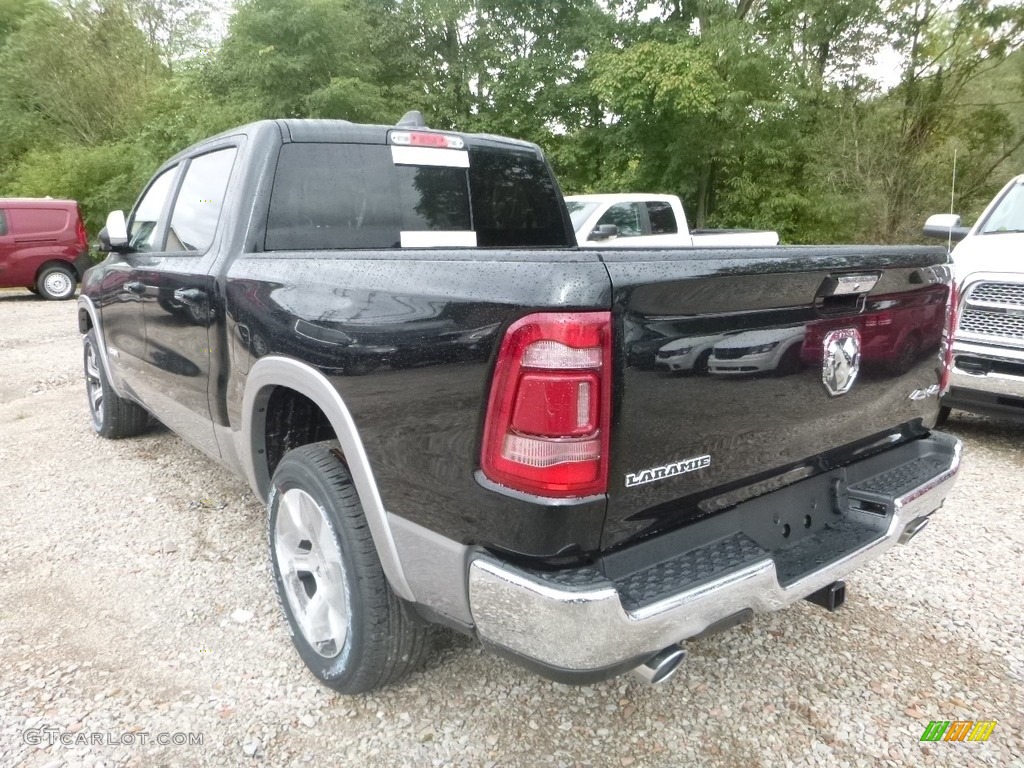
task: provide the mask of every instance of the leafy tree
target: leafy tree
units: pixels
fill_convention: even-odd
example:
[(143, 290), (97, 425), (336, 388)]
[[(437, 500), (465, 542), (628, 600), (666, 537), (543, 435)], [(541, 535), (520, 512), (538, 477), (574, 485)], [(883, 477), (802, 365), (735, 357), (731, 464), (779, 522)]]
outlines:
[(112, 0), (104, 3), (70, 2), (61, 6), (43, 5), (24, 18), (18, 28), (7, 37), (0, 58), (0, 71), (4, 72), (4, 90), (0, 99), (6, 109), (28, 123), (44, 137), (57, 137), (90, 145), (129, 134), (140, 117), (137, 109), (138, 95), (144, 93), (161, 71), (159, 61), (120, 4)]
[(368, 26), (356, 3), (343, 0), (248, 0), (239, 5), (210, 74), (210, 81), (215, 92), (224, 100), (240, 100), (250, 103), (250, 117), (330, 117), (369, 122), (382, 119), (391, 109), (374, 79), (374, 68), (369, 62)]
[(89, 232), (94, 233), (101, 228), (108, 212), (117, 209), (128, 209), (153, 169), (148, 167), (150, 158), (141, 155), (130, 142), (113, 144), (103, 144), (92, 147), (71, 146), (48, 150), (32, 150), (23, 157), (6, 188), (8, 194), (30, 197), (59, 196), (78, 200)]
[[(224, 40), (209, 42), (211, 16), (202, 0), (0, 0), (0, 194), (71, 195), (80, 200), (94, 230), (109, 207), (126, 207), (160, 162), (183, 147), (239, 123), (266, 117), (326, 117), (391, 124), (408, 109), (422, 109), (432, 127), (512, 135), (542, 144), (567, 191), (645, 190), (683, 195), (695, 225), (775, 227), (791, 242), (862, 240), (892, 242), (916, 238), (923, 215), (946, 208), (953, 151), (959, 153), (958, 209), (973, 216), (1024, 159), (1024, 6), (990, 0), (506, 0), (237, 0)], [(902, 62), (895, 87), (873, 80), (866, 65), (888, 50)]]
[(126, 12), (145, 35), (150, 49), (157, 52), (164, 65), (170, 70), (193, 57), (209, 51), (212, 45), (209, 29), (209, 4), (200, 0), (124, 0)]

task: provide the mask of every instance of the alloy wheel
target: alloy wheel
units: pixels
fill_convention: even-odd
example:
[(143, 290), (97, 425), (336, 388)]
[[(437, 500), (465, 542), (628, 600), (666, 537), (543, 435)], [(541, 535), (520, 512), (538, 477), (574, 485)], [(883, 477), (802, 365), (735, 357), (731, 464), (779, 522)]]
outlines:
[(87, 343), (85, 357), (86, 388), (90, 409), (97, 424), (102, 425), (103, 419), (103, 388), (100, 376), (99, 363), (95, 349), (91, 343)]
[(348, 588), (340, 547), (324, 511), (308, 492), (293, 487), (283, 494), (275, 526), (274, 547), (284, 592), (296, 622), (306, 641), (323, 658), (333, 658), (342, 652), (349, 631)]

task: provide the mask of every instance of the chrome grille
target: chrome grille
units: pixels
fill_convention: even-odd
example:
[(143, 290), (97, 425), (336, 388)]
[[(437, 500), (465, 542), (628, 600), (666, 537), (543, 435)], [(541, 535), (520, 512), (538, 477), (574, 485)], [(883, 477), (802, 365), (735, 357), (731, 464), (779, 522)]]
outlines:
[(1024, 341), (1024, 314), (1007, 314), (969, 308), (961, 314), (959, 326), (961, 332), (990, 337), (1019, 340)]
[(984, 282), (977, 285), (970, 293), (968, 297), (969, 303), (980, 303), (997, 304), (1010, 307), (1019, 307), (1024, 308), (1024, 284), (989, 282)]
[(957, 335), (965, 339), (974, 338), (984, 342), (1009, 344), (1016, 347), (1024, 345), (1024, 283), (1000, 282), (978, 282), (967, 289), (959, 317)]

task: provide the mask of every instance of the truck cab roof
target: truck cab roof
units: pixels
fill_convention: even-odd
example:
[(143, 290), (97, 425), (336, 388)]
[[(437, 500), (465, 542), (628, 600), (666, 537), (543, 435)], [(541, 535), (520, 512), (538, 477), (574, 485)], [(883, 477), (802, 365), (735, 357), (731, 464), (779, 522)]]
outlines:
[(408, 131), (420, 133), (437, 133), (461, 138), (469, 145), (498, 145), (530, 151), (542, 156), (541, 148), (534, 143), (490, 134), (477, 134), (437, 129), (425, 126), (361, 124), (339, 119), (268, 119), (237, 126), (188, 147), (167, 160), (162, 167), (169, 166), (194, 153), (198, 147), (217, 144), (227, 139), (241, 135), (255, 135), (263, 133), (279, 134), (281, 143), (326, 143), (387, 144), (389, 133), (393, 131)]
[(601, 203), (606, 202), (641, 202), (650, 201), (673, 202), (679, 199), (675, 195), (663, 194), (635, 193), (602, 193), (598, 194), (590, 194), (568, 195), (564, 198), (568, 201)]

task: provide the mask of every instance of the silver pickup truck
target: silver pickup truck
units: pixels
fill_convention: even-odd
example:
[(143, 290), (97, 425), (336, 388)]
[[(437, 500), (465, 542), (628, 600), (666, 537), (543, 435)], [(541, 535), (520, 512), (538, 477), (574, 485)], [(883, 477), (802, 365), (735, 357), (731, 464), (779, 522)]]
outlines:
[(1024, 420), (1024, 178), (1024, 174), (1011, 180), (994, 199), (972, 228), (961, 226), (960, 217), (953, 214), (942, 214), (930, 217), (925, 226), (925, 234), (958, 243), (953, 251), (954, 273), (959, 295), (957, 320), (952, 351), (950, 389), (943, 399), (943, 418), (953, 408), (989, 415), (995, 415)]

